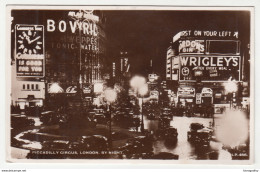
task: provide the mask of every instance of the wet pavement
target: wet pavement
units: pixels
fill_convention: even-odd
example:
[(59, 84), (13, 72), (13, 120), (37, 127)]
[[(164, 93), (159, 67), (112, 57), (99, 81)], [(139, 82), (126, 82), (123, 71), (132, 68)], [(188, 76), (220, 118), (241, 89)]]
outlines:
[[(174, 116), (169, 125), (176, 128), (178, 133), (178, 140), (176, 145), (167, 145), (164, 140), (156, 139), (153, 143), (153, 153), (157, 154), (161, 152), (166, 152), (178, 155), (179, 159), (186, 160), (204, 159), (208, 159), (207, 155), (209, 152), (216, 151), (219, 153), (219, 158), (228, 159), (231, 157), (230, 153), (222, 149), (223, 145), (219, 142), (215, 141), (210, 141), (209, 147), (199, 150), (192, 145), (187, 139), (187, 133), (190, 129), (189, 127), (191, 123), (201, 123), (206, 127), (210, 127), (210, 123), (214, 120), (212, 118), (190, 117), (183, 116), (183, 117)], [(27, 150), (36, 150), (42, 148), (41, 141), (36, 141), (28, 140), (23, 138), (24, 135), (30, 133), (28, 134), (45, 135), (53, 136), (49, 133), (39, 133), (39, 129), (47, 128), (50, 130), (60, 130), (58, 126), (43, 126), (38, 117), (28, 117), (35, 120), (35, 126), (25, 131), (22, 131), (14, 137), (19, 141), (23, 142), (25, 143), (21, 146), (22, 154), (16, 153), (15, 152), (19, 152), (17, 148), (12, 148), (12, 155), (16, 157), (25, 157)], [(112, 125), (112, 131), (127, 135), (127, 137), (120, 140), (113, 141), (112, 146), (116, 148), (124, 145), (128, 139), (128, 138), (135, 137), (142, 134), (139, 127), (139, 132), (133, 131), (127, 129), (123, 129), (117, 126)], [(144, 128), (151, 133), (155, 133), (158, 129), (159, 120), (150, 120), (144, 115)], [(220, 124), (220, 118), (224, 114), (215, 115), (215, 129), (217, 129)], [(97, 125), (97, 127), (100, 131), (100, 129), (108, 130), (107, 125)], [(87, 132), (85, 133), (89, 132), (88, 129), (83, 129)], [(62, 136), (56, 135), (60, 137)]]
[[(209, 123), (212, 122), (212, 118), (205, 118), (191, 117), (187, 117), (183, 116), (185, 117), (173, 117), (173, 119), (170, 123), (171, 126), (177, 129), (178, 133), (178, 140), (177, 145), (173, 147), (165, 145), (165, 143), (163, 140), (159, 140), (155, 141), (153, 145), (155, 155), (156, 154), (160, 152), (167, 152), (179, 155), (179, 159), (197, 159), (198, 157), (195, 149), (193, 145), (190, 144), (187, 140), (187, 133), (190, 129), (189, 127), (191, 123), (202, 123), (205, 127), (209, 127)], [(148, 120), (145, 116), (144, 119), (144, 126), (148, 131), (152, 131), (155, 132), (158, 128), (158, 120)], [(217, 146), (211, 146), (210, 144), (210, 149), (209, 147), (208, 151), (212, 150)]]

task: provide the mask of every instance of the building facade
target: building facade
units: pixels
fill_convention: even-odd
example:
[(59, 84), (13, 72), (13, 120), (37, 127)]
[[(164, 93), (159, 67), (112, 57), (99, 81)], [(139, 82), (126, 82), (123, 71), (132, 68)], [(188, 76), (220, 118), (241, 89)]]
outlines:
[[(57, 11), (47, 10), (25, 10), (21, 12), (20, 10), (13, 10), (12, 13), (11, 37), (12, 41), (11, 49), (12, 65), (12, 103), (15, 104), (23, 102), (28, 105), (43, 105), (44, 99), (51, 97), (50, 87), (54, 84), (59, 86), (67, 96), (72, 95), (79, 90), (79, 86), (81, 87), (85, 96), (88, 96), (94, 92), (95, 83), (99, 84), (103, 82), (103, 76), (104, 60), (106, 52), (105, 17), (102, 12), (90, 10), (61, 10)], [(25, 14), (32, 18), (24, 17)], [(37, 103), (30, 103), (34, 101)]]
[(166, 65), (166, 78), (168, 82), (175, 82), (175, 83), (172, 89), (177, 93), (176, 103), (180, 103), (185, 106), (185, 104), (204, 105), (214, 105), (215, 107), (241, 105), (242, 97), (249, 97), (249, 93), (247, 92), (249, 79), (244, 76), (248, 76), (250, 63), (246, 64), (244, 63), (249, 60), (249, 54), (247, 54), (246, 43), (242, 42), (239, 37), (239, 33), (235, 31), (205, 31), (192, 30), (188, 31), (181, 31), (173, 37), (173, 41), (171, 45), (167, 50)]

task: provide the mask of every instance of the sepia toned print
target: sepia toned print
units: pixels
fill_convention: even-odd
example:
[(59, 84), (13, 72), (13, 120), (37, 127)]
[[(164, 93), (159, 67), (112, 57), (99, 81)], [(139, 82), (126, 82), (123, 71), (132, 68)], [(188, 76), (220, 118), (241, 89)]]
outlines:
[(10, 6), (9, 19), (10, 59), (11, 94), (7, 128), (10, 132), (7, 158), (12, 161), (25, 160), (105, 159), (114, 160), (129, 159), (158, 160), (171, 160), (172, 163), (207, 160), (207, 162), (236, 162), (247, 163), (252, 162), (253, 151), (252, 100), (252, 76), (251, 45), (252, 13), (250, 9), (218, 8), (201, 9), (197, 8), (168, 8), (164, 7), (152, 8), (111, 8), (82, 6), (76, 9), (67, 7), (39, 7), (35, 8), (14, 6)]

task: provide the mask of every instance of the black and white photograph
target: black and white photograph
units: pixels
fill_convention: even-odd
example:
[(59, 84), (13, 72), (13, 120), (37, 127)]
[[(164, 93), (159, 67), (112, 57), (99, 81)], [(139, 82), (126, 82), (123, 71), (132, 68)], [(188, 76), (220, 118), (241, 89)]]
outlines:
[(115, 160), (119, 162), (123, 160), (167, 160), (171, 163), (198, 163), (196, 162), (231, 164), (252, 164), (254, 157), (254, 106), (252, 97), (254, 93), (253, 58), (252, 46), (254, 46), (252, 29), (253, 7), (210, 7), (116, 6), (29, 6), (9, 5), (6, 13), (7, 23), (8, 55), (5, 60), (9, 61), (10, 84), (11, 92), (7, 100), (11, 110), (6, 114), (7, 145), (7, 159), (11, 162), (29, 162), (49, 160)]

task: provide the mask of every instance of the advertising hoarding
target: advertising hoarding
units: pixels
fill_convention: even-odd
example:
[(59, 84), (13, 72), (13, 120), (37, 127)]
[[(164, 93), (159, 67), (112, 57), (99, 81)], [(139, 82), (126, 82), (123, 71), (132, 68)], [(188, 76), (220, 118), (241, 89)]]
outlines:
[(171, 66), (172, 66), (171, 62), (172, 58), (174, 55), (174, 49), (173, 51), (172, 47), (169, 47), (168, 51), (167, 49), (166, 64), (166, 79), (169, 80), (171, 79)]
[(40, 55), (43, 55), (44, 51), (44, 29), (43, 25), (33, 25), (17, 24), (15, 27), (15, 53), (18, 58), (22, 56), (29, 57), (36, 57)]
[(150, 99), (157, 99), (158, 101), (159, 97), (159, 92), (157, 91), (150, 91)]
[(31, 77), (36, 76), (40, 77), (44, 76), (44, 72), (43, 67), (44, 62), (43, 59), (16, 59), (16, 68), (17, 76)]
[(241, 57), (239, 56), (180, 56), (180, 80), (183, 81), (194, 81), (199, 78), (203, 81), (222, 81), (233, 80), (240, 81), (240, 69)]
[(187, 54), (204, 54), (205, 50), (205, 45), (204, 40), (180, 40), (179, 43), (179, 53), (182, 54), (182, 53)]
[(16, 24), (18, 25), (15, 25), (15, 47), (16, 69), (16, 76), (19, 77), (43, 77), (44, 75), (44, 51), (45, 47), (44, 42), (44, 27), (45, 26), (41, 25)]
[(181, 87), (179, 88), (178, 89), (177, 94), (178, 98), (179, 96), (184, 97), (195, 97), (195, 88), (189, 87)]

